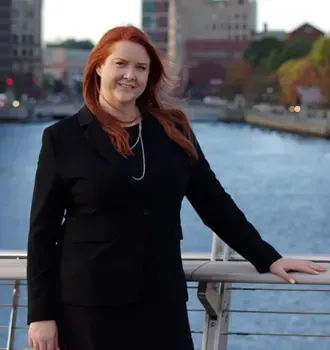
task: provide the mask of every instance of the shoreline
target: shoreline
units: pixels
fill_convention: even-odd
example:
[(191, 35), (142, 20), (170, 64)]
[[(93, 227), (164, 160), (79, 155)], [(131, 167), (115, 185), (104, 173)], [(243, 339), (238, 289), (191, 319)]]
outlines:
[(257, 127), (265, 128), (271, 130), (279, 131), (306, 136), (318, 137), (321, 138), (330, 139), (330, 121), (326, 119), (313, 118), (295, 119), (291, 116), (287, 118), (282, 116), (276, 115), (260, 116), (253, 112), (251, 112), (246, 114), (245, 119), (246, 124)]

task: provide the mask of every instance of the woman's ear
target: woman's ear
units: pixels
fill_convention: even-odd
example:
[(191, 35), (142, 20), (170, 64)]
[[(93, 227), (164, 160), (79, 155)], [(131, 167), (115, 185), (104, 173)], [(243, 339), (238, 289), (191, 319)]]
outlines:
[(99, 65), (96, 69), (96, 73), (100, 76), (101, 76), (101, 68)]

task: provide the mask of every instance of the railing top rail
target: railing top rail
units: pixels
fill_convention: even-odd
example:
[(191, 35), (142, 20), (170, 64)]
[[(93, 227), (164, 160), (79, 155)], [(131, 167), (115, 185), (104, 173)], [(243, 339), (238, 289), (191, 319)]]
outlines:
[[(198, 255), (187, 258), (183, 255), (183, 265), (186, 277), (188, 281), (205, 282), (218, 282), (241, 283), (254, 283), (287, 284), (284, 280), (270, 273), (259, 274), (249, 262), (243, 261), (213, 261), (198, 259)], [(20, 258), (22, 255), (17, 256), (8, 254), (6, 259), (4, 256), (0, 260), (0, 280), (22, 280), (26, 279), (26, 257)], [(313, 275), (298, 273), (291, 273), (298, 284), (319, 285), (330, 285), (330, 259), (323, 256), (322, 260), (327, 269), (327, 271), (318, 275)]]
[[(326, 263), (330, 263), (330, 255), (320, 254), (295, 254), (285, 255), (284, 253), (284, 257), (289, 258), (308, 260), (316, 262)], [(0, 250), (0, 259), (27, 259), (27, 250)], [(197, 260), (204, 261), (210, 261), (211, 253), (209, 252), (183, 252), (182, 257), (183, 261), (187, 261), (191, 260), (193, 261)], [(229, 261), (247, 261), (243, 257), (236, 253), (232, 253), (230, 256)], [(221, 261), (223, 260), (223, 254), (219, 254), (216, 260)]]

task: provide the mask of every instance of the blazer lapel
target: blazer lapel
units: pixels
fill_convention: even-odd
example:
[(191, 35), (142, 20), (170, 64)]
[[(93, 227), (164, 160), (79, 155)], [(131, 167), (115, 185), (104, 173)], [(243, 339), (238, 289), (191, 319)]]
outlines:
[(107, 162), (111, 164), (116, 171), (121, 171), (123, 175), (129, 176), (127, 163), (126, 158), (121, 155), (113, 146), (110, 139), (97, 120), (88, 108), (85, 105), (78, 113), (78, 118), (80, 126), (85, 129), (83, 133), (84, 137), (88, 140), (91, 145)]

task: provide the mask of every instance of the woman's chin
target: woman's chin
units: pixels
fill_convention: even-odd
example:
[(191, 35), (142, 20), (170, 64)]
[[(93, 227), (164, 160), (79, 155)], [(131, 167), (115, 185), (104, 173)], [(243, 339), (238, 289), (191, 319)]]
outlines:
[(135, 95), (131, 94), (126, 94), (119, 93), (121, 94), (116, 94), (116, 96), (115, 96), (117, 101), (122, 104), (134, 103), (135, 102), (137, 97)]

